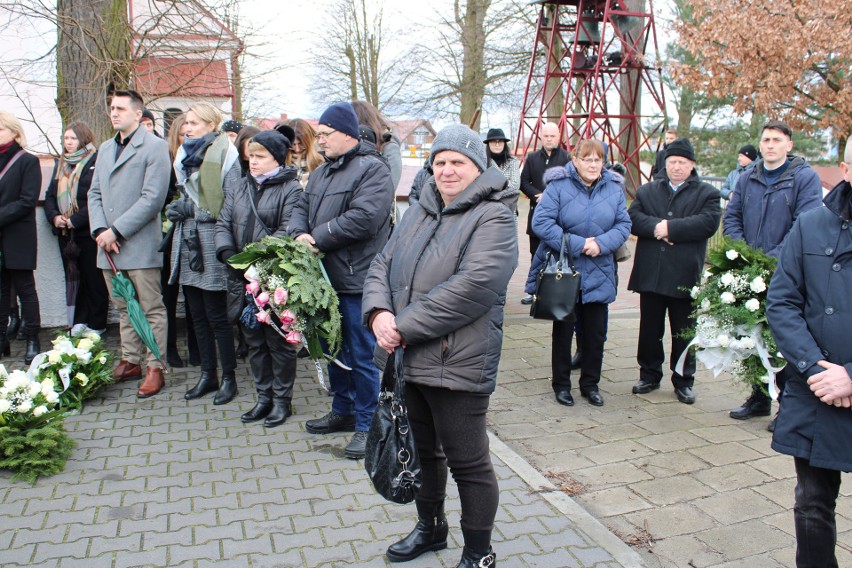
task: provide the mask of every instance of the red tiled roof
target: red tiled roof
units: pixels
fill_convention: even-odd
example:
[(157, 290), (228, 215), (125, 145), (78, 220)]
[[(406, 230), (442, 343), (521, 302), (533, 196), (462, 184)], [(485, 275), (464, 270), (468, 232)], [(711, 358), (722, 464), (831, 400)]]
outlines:
[(843, 180), (843, 174), (839, 166), (812, 166), (813, 168), (819, 176), (821, 180), (822, 187), (826, 190), (832, 189)]
[(412, 132), (417, 128), (422, 125), (434, 135), (436, 134), (433, 127), (431, 125), (428, 120), (422, 119), (416, 119), (418, 120), (413, 120), (391, 121), (392, 126), (396, 129), (397, 133), (401, 140), (405, 140), (409, 135)]
[(145, 58), (139, 61), (136, 68), (135, 81), (136, 89), (144, 95), (151, 96), (175, 95), (201, 97), (231, 97), (232, 93), (226, 61), (220, 60), (190, 60), (157, 56)]

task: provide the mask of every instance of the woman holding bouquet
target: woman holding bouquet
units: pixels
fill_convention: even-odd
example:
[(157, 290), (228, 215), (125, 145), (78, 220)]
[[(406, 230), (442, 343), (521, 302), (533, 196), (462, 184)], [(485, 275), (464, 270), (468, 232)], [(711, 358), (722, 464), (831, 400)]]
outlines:
[[(244, 248), (247, 243), (258, 241), (269, 235), (284, 237), (291, 213), (302, 192), (296, 167), (286, 165), (290, 141), (279, 132), (272, 130), (257, 133), (248, 144), (249, 172), (236, 190), (228, 194), (216, 225), (216, 255), (223, 262)], [(275, 427), (283, 424), (292, 413), (291, 402), (295, 378), (297, 347), (287, 342), (271, 326), (259, 323), (255, 329), (243, 326), (243, 332), (249, 348), (249, 361), (258, 395), (257, 404), (240, 418), (245, 424), (265, 419), (264, 426)]]
[[(202, 372), (197, 384), (184, 395), (187, 400), (196, 399), (215, 391), (214, 404), (219, 405), (231, 401), (237, 393), (235, 372), (236, 360), (232, 327), (227, 317), (227, 270), (225, 265), (217, 259), (214, 239), (215, 223), (220, 214), (225, 197), (237, 189), (240, 182), (240, 171), (237, 151), (225, 133), (217, 131), (222, 116), (218, 109), (209, 103), (200, 102), (193, 105), (186, 113), (186, 137), (173, 163), (178, 186), (182, 187), (183, 197), (169, 204), (166, 210), (166, 217), (177, 225), (172, 245), (170, 283), (180, 282), (190, 310), (200, 351)], [(216, 350), (217, 344), (222, 366), (222, 384), (220, 388), (217, 376)]]
[(448, 527), (444, 511), (448, 465), (458, 486), (461, 503), (464, 550), (458, 567), (493, 566), (496, 558), (489, 544), (499, 500), (498, 484), (490, 458), (485, 418), (491, 394), (495, 388), (502, 341), (502, 325), (507, 285), (517, 262), (517, 234), (510, 204), (501, 197), (507, 180), (496, 167), (489, 167), (486, 152), (478, 134), (460, 124), (444, 127), (431, 145), (434, 179), (424, 186), (419, 201), (408, 210), (383, 251), (373, 261), (365, 282), (362, 306), (365, 321), (376, 336), (379, 356), (403, 344), (408, 414), (422, 469), (422, 486), (416, 500), (418, 523), (408, 536), (388, 548), (387, 555), (391, 561), (405, 561), (447, 546)]

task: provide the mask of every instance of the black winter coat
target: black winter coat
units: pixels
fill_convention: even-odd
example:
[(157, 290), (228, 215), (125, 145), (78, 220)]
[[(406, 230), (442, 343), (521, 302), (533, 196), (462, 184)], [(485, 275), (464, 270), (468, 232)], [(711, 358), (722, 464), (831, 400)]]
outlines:
[[(651, 292), (675, 298), (689, 298), (689, 289), (698, 283), (706, 257), (707, 241), (718, 229), (721, 216), (720, 195), (717, 189), (692, 175), (674, 193), (666, 180), (655, 180), (640, 187), (628, 211), (632, 222), (631, 232), (638, 237), (633, 268), (627, 288), (638, 293)], [(667, 220), (669, 244), (654, 237), (654, 228), (663, 219)]]
[[(507, 180), (496, 167), (490, 167), (477, 178), (445, 208), (433, 180), (424, 186), (420, 201), (409, 208), (384, 249), (372, 263), (364, 287), (362, 306), (365, 325), (375, 310), (385, 310), (395, 314), (396, 324), (406, 344), (404, 359), (406, 381), (450, 390), (489, 394), (495, 389), (502, 342), (503, 311), (508, 283), (517, 264), (517, 236), (513, 212), (500, 196)], [(387, 354), (377, 347), (376, 362), (381, 367)]]
[[(0, 181), (0, 253), (2, 253), (2, 267), (15, 270), (35, 270), (37, 265), (37, 233), (35, 211), (41, 189), (42, 173), (38, 157), (25, 152), (9, 169)], [(21, 148), (17, 143), (13, 143), (10, 149), (0, 156), (0, 172), (8, 164), (11, 159)]]
[(771, 447), (781, 453), (805, 459), (814, 467), (852, 472), (852, 412), (848, 409), (823, 403), (812, 392), (806, 382), (809, 377), (825, 370), (816, 364), (821, 359), (844, 367), (847, 374), (852, 378), (852, 344), (849, 339), (852, 326), (852, 209), (852, 185), (843, 181), (827, 195), (824, 201), (826, 206), (811, 210), (800, 215), (784, 242), (776, 271), (770, 284), (767, 299), (767, 316), (770, 328), (781, 352), (796, 372), (791, 374), (786, 384)]
[(535, 208), (537, 204), (537, 196), (543, 193), (546, 187), (543, 177), (546, 170), (555, 167), (565, 166), (570, 160), (568, 153), (562, 147), (558, 147), (549, 154), (542, 148), (526, 157), (521, 173), (520, 189), (530, 200), (530, 206), (526, 234), (535, 235), (532, 231), (532, 221)]
[[(88, 203), (88, 193), (92, 180), (97, 159), (97, 152), (95, 152), (86, 164), (85, 169), (79, 178), (76, 198), (78, 207), (78, 211), (69, 218), (74, 228), (73, 234), (75, 240), (91, 239), (89, 228)], [(54, 234), (59, 234), (59, 230), (53, 225), (53, 219), (61, 213), (59, 209), (57, 200), (58, 182), (56, 175), (56, 166), (55, 166), (52, 179), (46, 191), (44, 201), (44, 212), (48, 222)]]
[(310, 233), (320, 251), (325, 253), (323, 263), (335, 290), (344, 294), (361, 294), (366, 274), (375, 255), (381, 251), (389, 239), (391, 214), (394, 203), (394, 189), (388, 164), (371, 143), (361, 142), (351, 150), (333, 161), (324, 163), (312, 173), (305, 189), (291, 216), (288, 232), (293, 238), (304, 233)]

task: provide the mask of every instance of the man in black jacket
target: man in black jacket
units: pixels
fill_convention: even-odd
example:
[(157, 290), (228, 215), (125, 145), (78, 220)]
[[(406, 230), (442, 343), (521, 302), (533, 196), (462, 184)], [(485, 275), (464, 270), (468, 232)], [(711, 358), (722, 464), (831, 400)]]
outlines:
[(666, 151), (666, 179), (656, 179), (640, 187), (628, 212), (632, 222), (632, 233), (638, 237), (634, 265), (627, 288), (640, 294), (640, 323), (637, 356), (641, 376), (631, 391), (635, 394), (646, 394), (659, 388), (663, 374), (662, 366), (665, 359), (662, 340), (664, 334), (666, 311), (668, 315), (672, 340), (670, 363), (675, 394), (680, 402), (691, 405), (696, 400), (693, 391), (695, 360), (692, 354), (687, 355), (683, 369), (676, 371), (676, 364), (689, 342), (685, 335), (693, 324), (693, 309), (688, 290), (699, 282), (704, 263), (708, 239), (718, 230), (721, 213), (719, 192), (712, 186), (699, 180), (694, 169), (695, 157), (692, 145), (686, 138), (680, 138), (670, 143)]
[(288, 233), (317, 253), (324, 252), (323, 263), (339, 298), (343, 332), (343, 342), (340, 358), (353, 370), (347, 371), (335, 365), (329, 365), (329, 377), (334, 397), (331, 411), (326, 416), (306, 422), (306, 431), (319, 434), (354, 430), (355, 434), (345, 450), (345, 456), (355, 459), (364, 458), (367, 432), (377, 404), (379, 389), (379, 373), (373, 362), (376, 339), (361, 323), (361, 300), (366, 273), (375, 255), (381, 251), (389, 238), (394, 189), (388, 164), (369, 142), (359, 141), (359, 127), (357, 118), (350, 103), (338, 103), (328, 108), (320, 117), (316, 140), (328, 161), (312, 173), (301, 199), (292, 212)]
[[(539, 245), (540, 240), (531, 229), (533, 215), (537, 204), (546, 187), (543, 178), (545, 170), (554, 167), (566, 165), (570, 159), (569, 155), (560, 145), (560, 133), (557, 125), (553, 123), (546, 123), (541, 126), (540, 137), (542, 147), (537, 151), (527, 156), (521, 174), (520, 190), (530, 199), (530, 205), (526, 232), (529, 236), (531, 257), (534, 257)], [(527, 306), (532, 303), (532, 296), (528, 295), (520, 301)]]

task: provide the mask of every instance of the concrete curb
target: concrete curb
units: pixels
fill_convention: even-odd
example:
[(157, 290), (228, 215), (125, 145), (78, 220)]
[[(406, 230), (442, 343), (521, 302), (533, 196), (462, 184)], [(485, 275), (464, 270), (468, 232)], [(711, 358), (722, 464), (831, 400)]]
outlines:
[(626, 568), (640, 568), (645, 566), (640, 555), (618, 538), (605, 526), (535, 469), (507, 445), (489, 431), (490, 451), (500, 459), (534, 490), (546, 489), (538, 494), (564, 515), (596, 544), (609, 553), (618, 564)]

